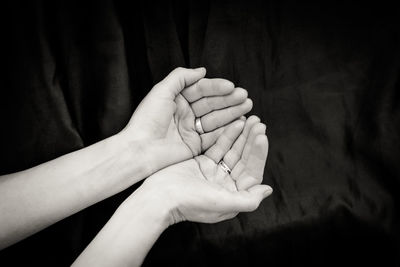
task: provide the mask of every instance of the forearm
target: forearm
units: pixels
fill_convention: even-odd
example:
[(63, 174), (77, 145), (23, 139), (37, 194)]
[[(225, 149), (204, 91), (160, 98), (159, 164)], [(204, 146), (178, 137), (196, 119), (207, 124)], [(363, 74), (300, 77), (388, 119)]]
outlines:
[(76, 260), (73, 266), (139, 266), (143, 261), (148, 252), (161, 234), (170, 225), (170, 210), (166, 202), (162, 197), (157, 190), (149, 190), (142, 185), (139, 189), (134, 192), (118, 209), (112, 217), (95, 238)]
[(116, 135), (86, 148), (74, 152), (24, 171), (0, 177), (0, 249), (8, 246), (62, 219), (77, 212), (126, 188), (145, 177), (149, 172), (146, 168), (140, 143), (130, 144), (135, 147), (127, 147)]

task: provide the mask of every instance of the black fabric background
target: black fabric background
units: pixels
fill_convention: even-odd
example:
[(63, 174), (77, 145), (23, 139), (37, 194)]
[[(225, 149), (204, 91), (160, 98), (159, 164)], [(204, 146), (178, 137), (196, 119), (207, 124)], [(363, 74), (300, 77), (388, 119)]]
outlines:
[[(22, 170), (84, 147), (118, 132), (123, 128), (137, 105), (155, 83), (177, 66), (195, 67), (206, 66), (208, 77), (223, 77), (248, 90), (254, 102), (253, 112), (267, 122), (270, 150), (264, 180), (274, 188), (274, 194), (262, 203), (258, 210), (215, 225), (183, 223), (171, 227), (164, 233), (146, 258), (144, 266), (307, 266), (362, 265), (399, 266), (399, 231), (400, 117), (399, 92), (400, 49), (399, 10), (384, 3), (377, 4), (337, 2), (269, 1), (188, 1), (141, 1), (94, 1), (9, 1), (1, 7), (1, 105), (0, 172), (4, 174)], [(0, 252), (0, 266), (68, 266), (75, 259), (109, 218), (119, 203), (138, 185), (68, 218), (21, 242)]]

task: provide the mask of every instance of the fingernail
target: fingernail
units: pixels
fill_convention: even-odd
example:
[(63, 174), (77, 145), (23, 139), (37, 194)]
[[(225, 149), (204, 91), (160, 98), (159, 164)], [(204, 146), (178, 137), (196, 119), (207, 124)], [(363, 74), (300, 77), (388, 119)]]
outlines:
[(268, 186), (265, 190), (263, 196), (266, 197), (272, 194), (273, 190), (272, 187)]
[(203, 67), (199, 67), (194, 69), (195, 71), (199, 71), (202, 70), (202, 71), (206, 69)]

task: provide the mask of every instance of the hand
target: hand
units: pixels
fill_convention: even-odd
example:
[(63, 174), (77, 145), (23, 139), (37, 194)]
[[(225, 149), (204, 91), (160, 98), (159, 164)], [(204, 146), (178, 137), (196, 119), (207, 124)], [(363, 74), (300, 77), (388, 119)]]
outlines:
[[(223, 130), (223, 126), (245, 114), (251, 110), (252, 106), (251, 100), (247, 98), (247, 91), (240, 88), (235, 88), (231, 82), (223, 79), (202, 79), (205, 74), (205, 68), (193, 69), (177, 68), (162, 81), (155, 86), (138, 106), (127, 126), (121, 133), (126, 141), (142, 141), (146, 142), (147, 157), (151, 160), (152, 172), (164, 167), (193, 157), (208, 149), (215, 141)], [(200, 135), (196, 132), (194, 124), (196, 117), (200, 117), (205, 133)]]
[[(171, 224), (186, 220), (207, 223), (214, 223), (234, 217), (239, 212), (251, 211), (255, 210), (263, 199), (272, 193), (271, 187), (261, 184), (268, 151), (268, 142), (265, 132), (265, 125), (260, 123), (258, 117), (252, 116), (245, 122), (239, 120), (232, 123), (226, 128), (215, 144), (208, 149), (205, 154), (161, 170), (150, 177), (144, 182), (142, 190), (148, 190), (153, 191), (155, 187), (162, 192), (155, 193), (163, 200), (159, 202), (170, 206), (171, 214)], [(222, 158), (232, 171), (230, 175), (224, 171), (218, 163)]]
[[(227, 126), (215, 144), (208, 149), (204, 155), (168, 167), (152, 175), (129, 197), (121, 205), (112, 217), (76, 261), (74, 266), (140, 266), (148, 252), (161, 234), (169, 225), (186, 220), (207, 223), (213, 223), (234, 217), (238, 212), (251, 211), (257, 208), (261, 201), (272, 193), (270, 186), (260, 185), (267, 156), (268, 148), (268, 141), (265, 135), (265, 125), (261, 124), (256, 116), (251, 116), (244, 124), (243, 120), (236, 121)], [(217, 164), (222, 158), (232, 171), (230, 176)]]

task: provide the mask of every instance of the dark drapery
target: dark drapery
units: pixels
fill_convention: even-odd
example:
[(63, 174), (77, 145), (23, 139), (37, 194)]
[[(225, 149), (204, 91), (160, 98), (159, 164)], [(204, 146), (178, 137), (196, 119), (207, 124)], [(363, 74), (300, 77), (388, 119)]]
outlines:
[[(3, 174), (22, 170), (84, 147), (115, 133), (123, 128), (137, 105), (152, 86), (177, 66), (195, 67), (206, 66), (208, 77), (223, 77), (248, 90), (254, 102), (253, 112), (267, 123), (271, 148), (263, 181), (274, 188), (274, 194), (262, 203), (258, 210), (215, 225), (181, 223), (170, 228), (162, 235), (146, 259), (146, 266), (253, 266), (325, 266), (351, 263), (384, 266), (395, 265), (398, 249), (400, 150), (400, 107), (399, 103), (400, 35), (398, 24), (399, 9), (386, 5), (291, 1), (188, 1), (142, 1), (94, 1), (10, 1), (1, 8), (2, 45), (1, 56), (1, 160), (0, 170)], [(71, 264), (109, 218), (119, 203), (138, 185), (68, 218), (25, 240), (0, 252), (0, 265), (36, 265), (62, 266)]]

